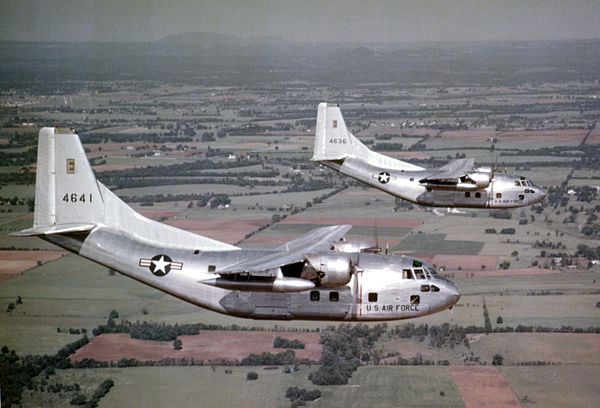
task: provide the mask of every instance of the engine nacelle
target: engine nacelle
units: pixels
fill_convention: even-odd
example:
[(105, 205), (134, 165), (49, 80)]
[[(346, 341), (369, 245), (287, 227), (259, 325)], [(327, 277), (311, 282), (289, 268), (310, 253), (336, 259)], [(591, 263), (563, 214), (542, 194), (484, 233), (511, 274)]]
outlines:
[(479, 172), (473, 172), (461, 177), (459, 182), (456, 187), (459, 190), (463, 190), (467, 191), (484, 189), (484, 188), (488, 187), (491, 181), (491, 173)]
[(315, 254), (307, 257), (307, 263), (302, 274), (302, 279), (318, 279), (321, 286), (343, 286), (351, 280), (352, 268), (350, 256), (338, 254)]

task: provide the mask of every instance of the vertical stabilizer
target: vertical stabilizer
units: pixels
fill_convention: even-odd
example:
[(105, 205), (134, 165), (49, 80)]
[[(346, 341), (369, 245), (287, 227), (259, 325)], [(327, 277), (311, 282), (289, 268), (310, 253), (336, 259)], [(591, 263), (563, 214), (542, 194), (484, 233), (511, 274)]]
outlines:
[(313, 161), (333, 160), (342, 160), (355, 154), (357, 145), (362, 145), (347, 129), (346, 125), (339, 107), (334, 104), (320, 103), (318, 107), (315, 142), (314, 146)]
[(103, 217), (103, 209), (102, 200), (96, 179), (77, 136), (74, 132), (68, 129), (52, 128), (44, 128), (40, 130), (38, 147), (36, 186), (35, 191), (36, 197), (35, 202), (34, 229), (51, 229), (63, 226), (97, 224)]

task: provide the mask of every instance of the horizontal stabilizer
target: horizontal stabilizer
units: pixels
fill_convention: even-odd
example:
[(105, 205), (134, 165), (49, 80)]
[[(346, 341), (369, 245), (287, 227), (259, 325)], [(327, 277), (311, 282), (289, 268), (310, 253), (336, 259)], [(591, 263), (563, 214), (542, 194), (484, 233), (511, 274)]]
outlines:
[(14, 236), (26, 237), (29, 236), (38, 236), (56, 234), (60, 234), (77, 233), (88, 232), (92, 230), (96, 227), (96, 224), (63, 224), (59, 225), (47, 226), (36, 227), (12, 233), (9, 235)]

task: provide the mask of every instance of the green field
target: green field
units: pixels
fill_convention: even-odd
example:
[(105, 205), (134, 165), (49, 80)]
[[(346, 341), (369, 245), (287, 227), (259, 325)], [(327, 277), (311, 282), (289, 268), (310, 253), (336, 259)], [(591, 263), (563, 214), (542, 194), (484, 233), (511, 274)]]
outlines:
[(523, 402), (523, 406), (556, 408), (569, 407), (585, 408), (598, 405), (600, 401), (600, 389), (597, 384), (600, 376), (600, 367), (596, 365), (579, 365), (573, 366), (563, 365), (561, 366), (521, 367), (502, 367), (501, 371), (519, 399)]
[[(309, 406), (328, 407), (411, 407), (463, 407), (464, 405), (456, 387), (446, 367), (361, 367), (354, 375), (347, 386), (338, 386), (322, 387), (324, 397)], [(440, 392), (444, 393), (443, 397)]]
[(414, 234), (410, 235), (397, 246), (392, 248), (393, 251), (409, 251), (424, 254), (444, 254), (467, 255), (478, 255), (484, 245), (481, 242), (473, 241), (446, 240), (446, 234), (432, 234), (422, 233), (420, 234)]

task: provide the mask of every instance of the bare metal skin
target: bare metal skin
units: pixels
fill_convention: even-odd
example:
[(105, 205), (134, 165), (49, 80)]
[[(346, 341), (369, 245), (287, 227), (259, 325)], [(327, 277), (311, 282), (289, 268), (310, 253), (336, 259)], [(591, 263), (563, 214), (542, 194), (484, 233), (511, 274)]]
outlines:
[(451, 281), (438, 277), (434, 268), (423, 261), (409, 257), (378, 254), (366, 245), (350, 243), (342, 239), (352, 226), (342, 225), (317, 228), (277, 248), (261, 250), (247, 250), (147, 219), (129, 207), (95, 178), (77, 135), (66, 129), (42, 128), (39, 138), (34, 226), (14, 235), (37, 236), (152, 287), (204, 308), (228, 315), (257, 319), (288, 319), (363, 321), (406, 319), (432, 314), (451, 307), (459, 300), (460, 292)]
[(356, 180), (400, 198), (421, 205), (437, 207), (490, 208), (513, 208), (527, 206), (542, 202), (546, 193), (527, 178), (498, 173), (487, 167), (475, 168), (473, 159), (457, 159), (440, 168), (434, 169), (427, 169), (380, 154), (369, 149), (348, 131), (338, 106), (324, 103), (320, 103), (318, 112), (313, 160)]

